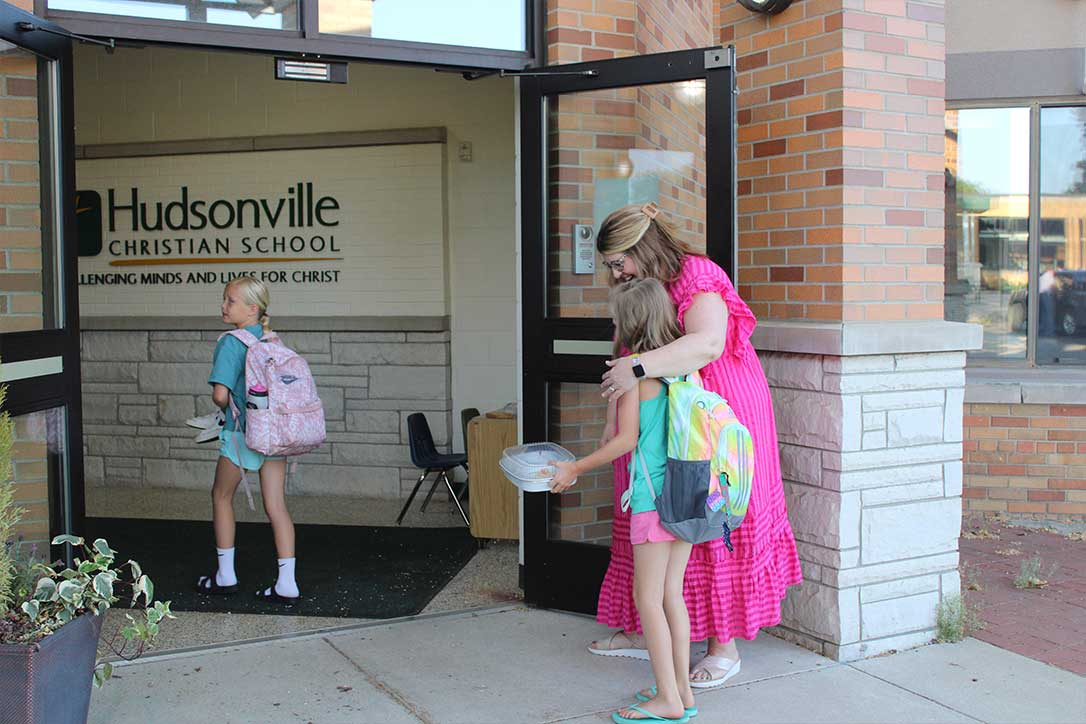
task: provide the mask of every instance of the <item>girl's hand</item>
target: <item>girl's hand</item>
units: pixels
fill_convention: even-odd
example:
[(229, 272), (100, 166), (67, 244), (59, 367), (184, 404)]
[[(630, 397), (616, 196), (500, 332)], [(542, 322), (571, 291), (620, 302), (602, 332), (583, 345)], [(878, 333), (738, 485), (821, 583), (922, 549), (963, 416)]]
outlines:
[(615, 360), (607, 360), (606, 363), (610, 369), (603, 375), (601, 386), (602, 396), (610, 400), (616, 400), (626, 392), (634, 388), (638, 381), (632, 370), (632, 360), (628, 356)]
[(606, 423), (600, 440), (600, 447), (603, 447), (615, 437), (617, 433), (613, 425)]
[(561, 493), (569, 489), (574, 483), (578, 474), (577, 467), (575, 462), (562, 462), (552, 461), (548, 464), (554, 469), (555, 474), (551, 484), (551, 492), (557, 493)]

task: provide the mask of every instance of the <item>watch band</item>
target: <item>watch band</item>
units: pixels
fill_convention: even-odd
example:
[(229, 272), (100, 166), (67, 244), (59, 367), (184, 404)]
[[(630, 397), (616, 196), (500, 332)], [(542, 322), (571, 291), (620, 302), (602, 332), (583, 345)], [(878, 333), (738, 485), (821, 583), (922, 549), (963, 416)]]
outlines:
[(632, 356), (632, 371), (636, 379), (641, 379), (645, 377), (646, 373), (644, 368), (640, 361), (639, 356)]

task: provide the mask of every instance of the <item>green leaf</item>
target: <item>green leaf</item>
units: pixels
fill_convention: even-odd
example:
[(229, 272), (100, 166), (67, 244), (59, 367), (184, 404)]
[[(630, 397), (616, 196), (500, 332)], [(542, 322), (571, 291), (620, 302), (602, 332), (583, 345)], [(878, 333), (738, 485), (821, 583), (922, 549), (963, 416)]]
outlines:
[(101, 596), (108, 601), (113, 598), (113, 578), (111, 574), (100, 573), (93, 578), (93, 586), (95, 591)]
[(57, 588), (56, 584), (51, 578), (43, 577), (38, 582), (34, 592), (33, 597), (36, 601), (46, 601), (55, 600), (57, 595)]
[(64, 580), (58, 587), (57, 592), (60, 599), (67, 602), (72, 602), (76, 597), (84, 589), (84, 584), (78, 581), (70, 580)]
[(98, 553), (111, 559), (115, 557), (115, 553), (109, 546), (107, 542), (104, 538), (98, 538), (93, 542), (93, 547)]
[(36, 600), (29, 600), (22, 604), (21, 608), (31, 621), (35, 621), (37, 619), (39, 611), (39, 602)]
[(69, 543), (76, 546), (84, 544), (84, 540), (82, 537), (66, 534), (57, 536), (52, 541), (52, 545), (60, 545), (65, 543)]
[(140, 565), (135, 561), (129, 559), (128, 564), (131, 568), (133, 578), (138, 579), (142, 575), (142, 571)]
[(100, 688), (104, 682), (112, 677), (113, 667), (111, 663), (106, 662), (101, 664), (94, 669), (94, 683), (97, 688)]
[(137, 600), (140, 594), (144, 594), (145, 600), (144, 605), (147, 606), (151, 605), (153, 598), (153, 593), (154, 589), (153, 582), (146, 574), (139, 576), (133, 588), (133, 604)]
[(96, 571), (100, 569), (100, 567), (96, 561), (85, 561), (78, 564), (77, 571), (81, 573), (90, 573)]

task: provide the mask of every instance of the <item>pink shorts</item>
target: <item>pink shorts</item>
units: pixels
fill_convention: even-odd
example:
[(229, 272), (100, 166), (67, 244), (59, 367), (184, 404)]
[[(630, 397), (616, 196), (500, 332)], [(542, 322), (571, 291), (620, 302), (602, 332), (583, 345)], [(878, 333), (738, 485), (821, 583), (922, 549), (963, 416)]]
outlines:
[(653, 510), (632, 514), (630, 525), (630, 538), (633, 545), (652, 542), (669, 542), (679, 540), (662, 526), (658, 513)]

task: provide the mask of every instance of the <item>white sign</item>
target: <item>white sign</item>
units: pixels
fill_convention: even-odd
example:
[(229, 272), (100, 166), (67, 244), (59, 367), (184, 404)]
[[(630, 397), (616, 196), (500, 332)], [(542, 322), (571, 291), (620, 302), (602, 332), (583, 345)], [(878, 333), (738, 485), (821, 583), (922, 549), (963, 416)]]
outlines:
[(223, 285), (233, 277), (248, 274), (268, 282), (272, 292), (271, 314), (301, 316), (445, 315), (443, 155), (439, 144), (406, 145), (83, 160), (77, 161), (77, 216), (80, 232), (79, 276), (81, 315), (216, 316)]

